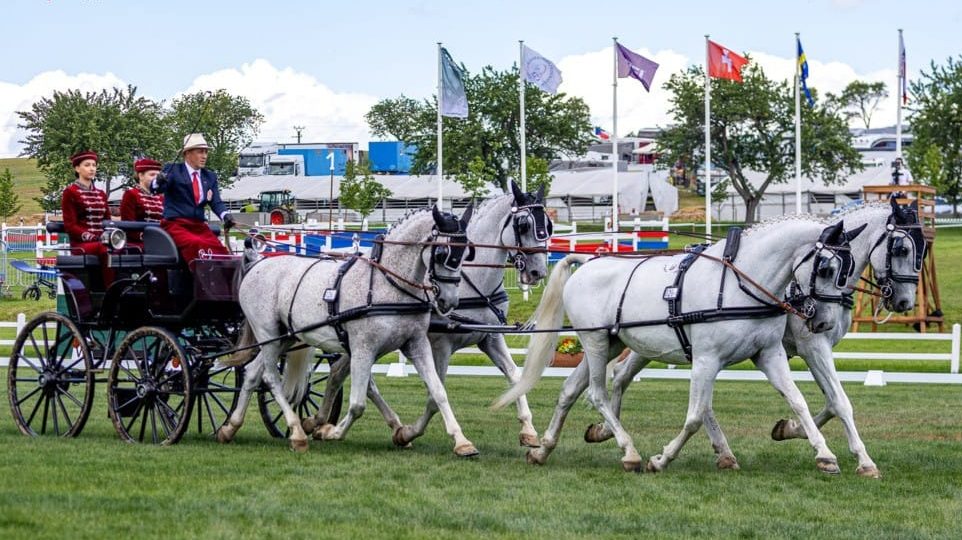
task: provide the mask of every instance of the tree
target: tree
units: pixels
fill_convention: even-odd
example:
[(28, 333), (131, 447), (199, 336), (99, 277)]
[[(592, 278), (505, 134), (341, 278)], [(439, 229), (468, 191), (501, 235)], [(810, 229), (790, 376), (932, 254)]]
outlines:
[[(464, 70), (464, 82), (469, 105), (469, 117), (463, 120), (446, 118), (444, 122), (444, 172), (455, 176), (464, 175), (475, 158), (480, 158), (490, 176), (488, 180), (501, 191), (506, 191), (509, 178), (520, 166), (518, 70), (498, 71), (488, 66), (475, 76)], [(527, 155), (547, 160), (563, 155), (581, 155), (591, 141), (589, 108), (582, 99), (561, 94), (549, 95), (528, 84), (525, 94)], [(396, 99), (382, 100), (367, 113), (366, 119), (374, 136), (391, 136), (418, 147), (411, 166), (415, 173), (424, 173), (436, 169), (436, 97), (421, 102), (402, 96)]]
[[(42, 188), (43, 195), (36, 199), (46, 212), (59, 210), (62, 189), (74, 179), (74, 171), (68, 160), (69, 156), (81, 150), (90, 149), (99, 153), (98, 177), (105, 182), (106, 192), (121, 188), (131, 182), (133, 161), (143, 155), (160, 156), (170, 151), (170, 137), (163, 125), (163, 112), (161, 106), (149, 99), (137, 95), (136, 86), (84, 93), (78, 90), (58, 92), (33, 104), (30, 110), (17, 112), (20, 119), (19, 127), (27, 131), (22, 155), (35, 158), (48, 183)], [(113, 182), (118, 175), (124, 179), (118, 183)]]
[[(526, 187), (528, 192), (535, 192), (542, 186), (544, 186), (546, 196), (550, 191), (552, 177), (550, 173), (549, 164), (547, 160), (534, 156), (527, 156), (526, 165), (527, 186)], [(520, 170), (516, 176), (520, 188)]]
[(870, 128), (872, 117), (880, 102), (889, 96), (885, 83), (881, 82), (869, 82), (854, 80), (845, 87), (840, 95), (835, 95), (831, 93), (826, 93), (826, 106), (831, 109), (843, 115), (847, 121), (856, 118), (860, 119), (866, 129)]
[(357, 211), (363, 218), (367, 218), (380, 201), (391, 196), (392, 192), (377, 181), (371, 173), (368, 163), (363, 161), (355, 166), (353, 160), (348, 162), (343, 181), (341, 182), (339, 200), (344, 207)]
[[(743, 71), (743, 83), (713, 79), (711, 83), (712, 102), (711, 119), (712, 165), (726, 172), (733, 187), (746, 204), (746, 223), (755, 221), (759, 203), (770, 185), (785, 182), (794, 176), (794, 94), (787, 81), (775, 82), (767, 78), (759, 66), (750, 63)], [(807, 176), (820, 176), (825, 185), (844, 182), (844, 176), (862, 168), (859, 155), (852, 147), (850, 134), (843, 117), (817, 101), (814, 107), (802, 106), (802, 172)], [(666, 86), (671, 93), (673, 125), (665, 129), (657, 144), (664, 149), (659, 164), (670, 167), (681, 161), (696, 168), (704, 159), (704, 72), (699, 66), (671, 76)], [(757, 185), (751, 183), (745, 174), (749, 170), (765, 173), (764, 179)]]
[(913, 143), (906, 151), (910, 169), (915, 176), (925, 175), (929, 183), (937, 188), (939, 194), (946, 197), (952, 204), (954, 213), (958, 214), (958, 207), (962, 194), (962, 55), (957, 59), (949, 58), (943, 67), (931, 62), (929, 72), (922, 71), (920, 78), (911, 83), (911, 104), (908, 120), (912, 127)]
[(252, 106), (247, 98), (232, 95), (223, 89), (212, 92), (199, 92), (178, 97), (172, 103), (166, 121), (171, 131), (171, 138), (178, 148), (187, 134), (196, 132), (203, 133), (211, 147), (206, 167), (217, 174), (222, 188), (230, 186), (232, 182), (231, 178), (236, 172), (239, 152), (253, 141), (264, 119), (263, 115)]
[(466, 171), (457, 175), (457, 181), (473, 199), (481, 198), (486, 192), (486, 185), (493, 176), (493, 173), (487, 168), (485, 163), (480, 156), (475, 156), (468, 164)]
[(10, 216), (20, 211), (22, 207), (19, 203), (19, 198), (14, 189), (14, 182), (13, 177), (9, 169), (5, 169), (0, 176), (0, 215), (5, 223)]

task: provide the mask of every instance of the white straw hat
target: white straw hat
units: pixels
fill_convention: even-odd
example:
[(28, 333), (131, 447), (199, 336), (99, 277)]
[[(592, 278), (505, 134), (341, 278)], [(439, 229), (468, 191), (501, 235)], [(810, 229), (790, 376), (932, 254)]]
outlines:
[(182, 152), (185, 152), (189, 150), (202, 148), (203, 149), (208, 149), (210, 148), (202, 133), (191, 133), (186, 136), (184, 140)]

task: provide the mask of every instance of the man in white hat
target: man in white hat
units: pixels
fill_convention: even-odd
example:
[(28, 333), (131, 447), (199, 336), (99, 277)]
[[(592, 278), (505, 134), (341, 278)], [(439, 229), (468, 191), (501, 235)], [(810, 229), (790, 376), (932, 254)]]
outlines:
[(165, 194), (163, 218), (160, 225), (172, 236), (183, 259), (188, 265), (197, 258), (230, 254), (207, 225), (204, 207), (208, 205), (227, 227), (233, 226), (234, 222), (220, 197), (216, 174), (204, 168), (210, 147), (201, 133), (193, 133), (185, 137), (182, 151), (184, 159), (183, 163), (171, 164), (165, 167), (164, 174), (154, 181), (153, 192)]

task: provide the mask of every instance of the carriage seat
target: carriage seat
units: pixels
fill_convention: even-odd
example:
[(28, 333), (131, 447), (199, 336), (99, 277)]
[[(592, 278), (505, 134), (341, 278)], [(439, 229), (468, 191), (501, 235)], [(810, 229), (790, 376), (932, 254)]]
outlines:
[(59, 270), (76, 270), (93, 267), (98, 268), (100, 267), (100, 261), (97, 255), (58, 255), (56, 258), (56, 268)]
[(144, 253), (143, 258), (144, 266), (150, 267), (167, 266), (177, 266), (181, 261), (178, 249), (172, 238), (168, 233), (158, 226), (145, 227), (143, 234)]

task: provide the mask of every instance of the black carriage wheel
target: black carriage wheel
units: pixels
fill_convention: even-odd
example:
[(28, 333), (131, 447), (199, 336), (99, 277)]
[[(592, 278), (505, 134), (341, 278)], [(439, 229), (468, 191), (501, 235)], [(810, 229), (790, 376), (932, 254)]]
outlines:
[(190, 359), (175, 337), (164, 329), (153, 327), (142, 327), (128, 334), (117, 350), (111, 362), (111, 368), (108, 384), (108, 408), (109, 414), (120, 437), (125, 441), (168, 445), (175, 444), (186, 431), (193, 405), (191, 384)]
[[(325, 361), (324, 357), (312, 361), (312, 371), (308, 374), (309, 382), (304, 398), (294, 407), (295, 411), (301, 419), (312, 417), (318, 412), (324, 397), (323, 391), (329, 374), (316, 371), (318, 366)], [(282, 412), (266, 385), (262, 384), (257, 391), (258, 408), (262, 419), (269, 434), (275, 438), (289, 437), (290, 433), (284, 420)], [(326, 422), (332, 423), (337, 421), (341, 413), (343, 397), (343, 389), (339, 389)], [(285, 360), (282, 358), (279, 364), (279, 370), (283, 374), (285, 367)]]
[(216, 435), (216, 431), (226, 422), (229, 416), (235, 409), (239, 391), (243, 383), (244, 373), (244, 367), (227, 367), (216, 364), (212, 366), (205, 365), (193, 367), (194, 377), (193, 393), (195, 402), (194, 407), (194, 414), (197, 432), (210, 436)]
[(94, 378), (92, 356), (83, 334), (70, 319), (56, 312), (44, 312), (28, 322), (19, 334), (13, 346), (8, 369), (8, 393), (13, 419), (22, 433), (29, 436), (46, 435), (73, 437), (80, 434), (89, 415), (94, 395)]

